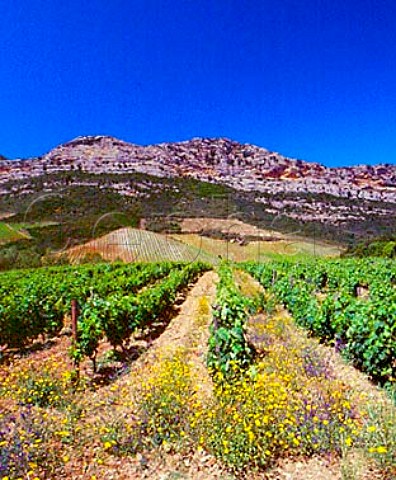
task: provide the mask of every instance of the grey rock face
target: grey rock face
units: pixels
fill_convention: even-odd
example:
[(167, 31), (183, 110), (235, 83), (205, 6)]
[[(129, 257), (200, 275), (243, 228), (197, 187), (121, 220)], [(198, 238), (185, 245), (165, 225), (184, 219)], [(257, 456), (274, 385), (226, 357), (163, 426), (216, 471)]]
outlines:
[[(160, 177), (190, 177), (200, 180), (226, 185), (242, 192), (256, 192), (256, 202), (263, 202), (264, 197), (276, 199), (285, 194), (301, 195), (312, 194), (329, 195), (333, 197), (360, 201), (362, 209), (367, 202), (379, 202), (396, 205), (396, 165), (382, 164), (373, 166), (363, 165), (354, 167), (328, 168), (320, 164), (285, 157), (278, 153), (250, 144), (241, 144), (226, 138), (194, 138), (190, 141), (143, 146), (128, 143), (109, 136), (86, 136), (77, 138), (55, 148), (40, 158), (13, 161), (0, 159), (0, 194), (10, 193), (7, 184), (10, 180), (23, 180), (27, 182), (30, 178), (53, 173), (78, 171), (97, 174), (121, 174), (138, 172)], [(287, 204), (267, 205), (268, 209), (290, 211), (290, 216), (307, 220), (315, 215), (324, 216), (329, 215), (339, 223), (353, 215), (360, 216), (361, 212), (331, 210), (324, 205), (316, 205), (314, 211), (301, 200), (291, 205)], [(114, 189), (125, 195), (135, 195), (127, 183), (123, 184), (118, 183), (113, 185)]]

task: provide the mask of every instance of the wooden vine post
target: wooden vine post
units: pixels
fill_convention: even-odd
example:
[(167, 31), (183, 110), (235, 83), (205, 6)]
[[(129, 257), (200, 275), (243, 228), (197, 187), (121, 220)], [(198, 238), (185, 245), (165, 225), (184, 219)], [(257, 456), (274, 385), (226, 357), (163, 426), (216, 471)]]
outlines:
[[(77, 300), (73, 299), (71, 301), (71, 312), (72, 334), (72, 347), (73, 349), (77, 348), (78, 336), (78, 331), (77, 327), (78, 319), (78, 304)], [(80, 373), (79, 366), (79, 361), (75, 356), (74, 361), (74, 365), (77, 376), (77, 381), (79, 378)]]

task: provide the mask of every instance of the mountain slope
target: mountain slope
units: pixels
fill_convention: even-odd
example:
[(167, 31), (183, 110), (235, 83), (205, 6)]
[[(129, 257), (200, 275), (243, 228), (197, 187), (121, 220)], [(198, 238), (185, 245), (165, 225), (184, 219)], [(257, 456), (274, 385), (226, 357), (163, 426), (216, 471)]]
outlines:
[[(206, 216), (224, 217), (231, 214), (246, 221), (275, 229), (298, 230), (301, 226), (307, 234), (322, 235), (324, 229), (328, 238), (395, 233), (396, 217), (396, 166), (386, 164), (338, 168), (328, 168), (320, 164), (291, 159), (257, 146), (239, 143), (225, 138), (195, 138), (189, 141), (145, 146), (134, 145), (108, 136), (91, 136), (77, 138), (55, 148), (40, 158), (0, 162), (0, 210), (18, 204), (20, 198), (26, 198), (26, 202), (45, 192), (62, 192), (67, 188), (91, 188), (93, 197), (98, 190), (116, 193), (139, 205), (143, 216), (157, 215)], [(215, 198), (226, 197), (227, 208), (217, 208)]]
[(218, 263), (218, 258), (205, 252), (204, 250), (183, 243), (170, 237), (152, 232), (130, 228), (122, 228), (102, 237), (91, 241), (83, 245), (74, 247), (67, 251), (67, 255), (74, 261), (78, 261), (86, 256), (98, 254), (104, 259), (113, 261), (119, 259), (128, 262), (141, 261), (145, 262), (168, 261), (182, 261), (191, 262), (199, 260), (214, 264)]
[(187, 176), (206, 181), (223, 183), (238, 190), (274, 193), (282, 189), (289, 192), (298, 192), (325, 193), (336, 196), (396, 202), (396, 166), (386, 164), (339, 168), (327, 168), (320, 164), (291, 159), (257, 146), (235, 142), (225, 138), (209, 139), (196, 138), (186, 142), (168, 143), (146, 146), (139, 146), (106, 136), (81, 137), (59, 146), (40, 158), (21, 161), (0, 161), (0, 184), (12, 179), (28, 176), (77, 170), (89, 173), (129, 173), (138, 172), (163, 177)]

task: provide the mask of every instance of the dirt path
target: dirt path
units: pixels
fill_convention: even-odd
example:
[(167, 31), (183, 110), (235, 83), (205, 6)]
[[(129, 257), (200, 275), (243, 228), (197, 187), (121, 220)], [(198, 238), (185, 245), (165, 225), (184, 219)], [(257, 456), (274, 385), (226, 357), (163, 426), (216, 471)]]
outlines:
[(161, 353), (173, 351), (179, 347), (189, 347), (193, 341), (197, 355), (201, 355), (206, 347), (208, 336), (208, 322), (210, 319), (210, 312), (209, 308), (205, 313), (206, 321), (204, 325), (199, 321), (202, 314), (200, 307), (200, 303), (204, 298), (209, 305), (213, 302), (216, 292), (217, 274), (211, 271), (204, 274), (197, 282), (188, 294), (186, 299), (181, 306), (179, 314), (171, 320), (166, 330), (158, 339), (154, 341), (149, 353), (142, 361), (149, 362), (153, 361), (153, 357), (158, 357)]
[(259, 295), (264, 294), (264, 290), (258, 281), (257, 281), (247, 273), (241, 270), (234, 270), (234, 279), (236, 283), (240, 289), (242, 294), (251, 298)]
[[(105, 419), (116, 421), (118, 419), (133, 415), (132, 404), (128, 404), (128, 399), (132, 399), (140, 388), (141, 380), (146, 379), (154, 367), (166, 357), (170, 357), (182, 348), (187, 352), (186, 359), (194, 373), (193, 377), (198, 379), (196, 386), (202, 398), (211, 395), (212, 384), (205, 362), (211, 317), (211, 308), (216, 292), (217, 275), (212, 271), (204, 274), (190, 291), (180, 308), (179, 314), (171, 320), (165, 331), (152, 344), (149, 350), (132, 365), (130, 373), (116, 382), (93, 393), (87, 404), (95, 416), (87, 419), (86, 428), (90, 430), (93, 423)], [(97, 479), (116, 480), (139, 479), (161, 480), (170, 479), (184, 479), (199, 480), (227, 478), (213, 457), (202, 452), (192, 452), (186, 457), (179, 453), (168, 453), (161, 450), (152, 454), (123, 457), (107, 456), (100, 466), (91, 458), (84, 459), (85, 473), (81, 475), (82, 464), (76, 465), (68, 472), (74, 479), (89, 480), (94, 474)]]

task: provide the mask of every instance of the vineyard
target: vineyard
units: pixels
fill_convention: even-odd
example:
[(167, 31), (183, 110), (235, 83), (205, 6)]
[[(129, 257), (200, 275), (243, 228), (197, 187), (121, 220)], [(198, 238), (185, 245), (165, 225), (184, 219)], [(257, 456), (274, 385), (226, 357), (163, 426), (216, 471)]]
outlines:
[(156, 233), (150, 231), (134, 229), (129, 227), (119, 229), (104, 236), (93, 240), (83, 245), (77, 246), (70, 249), (66, 252), (71, 261), (78, 262), (85, 257), (91, 255), (99, 255), (103, 258), (110, 261), (121, 260), (127, 262), (137, 262), (186, 261), (191, 262), (199, 260), (213, 264), (216, 264), (218, 260), (216, 255), (209, 254), (199, 245), (195, 246), (184, 243), (183, 240), (174, 239), (170, 236)]
[(395, 411), (396, 345), (396, 266), (391, 259), (314, 259), (301, 262), (287, 260), (238, 264), (222, 263), (217, 268), (202, 262), (118, 263), (16, 270), (0, 275), (0, 480), (142, 478), (301, 479), (390, 480), (396, 478), (396, 415)]
[[(176, 293), (209, 267), (200, 263), (190, 264), (165, 262), (161, 263), (124, 265), (120, 264), (92, 266), (53, 268), (3, 274), (0, 289), (0, 345), (18, 349), (40, 336), (53, 336), (59, 334), (64, 325), (64, 318), (69, 313), (72, 299), (77, 301), (81, 309), (81, 319), (78, 325), (77, 342), (72, 352), (73, 357), (87, 356), (94, 360), (101, 339), (105, 336), (113, 347), (123, 347), (134, 330), (144, 327), (148, 321), (153, 321), (175, 302)], [(162, 281), (143, 291), (141, 289), (161, 279)]]
[(288, 309), (297, 323), (322, 340), (334, 345), (357, 367), (365, 371), (374, 379), (382, 384), (391, 385), (396, 378), (396, 266), (393, 261), (366, 259), (368, 260), (319, 261), (293, 264), (289, 262), (271, 263), (258, 265), (246, 264), (245, 268)]

